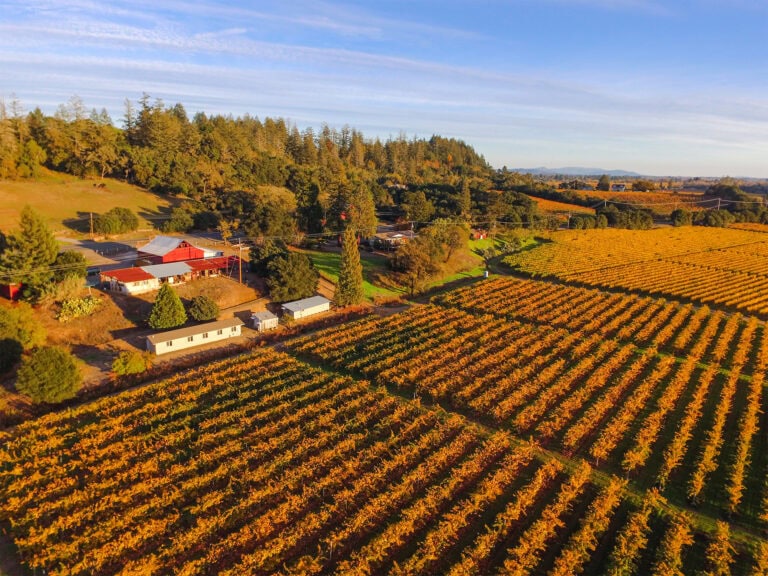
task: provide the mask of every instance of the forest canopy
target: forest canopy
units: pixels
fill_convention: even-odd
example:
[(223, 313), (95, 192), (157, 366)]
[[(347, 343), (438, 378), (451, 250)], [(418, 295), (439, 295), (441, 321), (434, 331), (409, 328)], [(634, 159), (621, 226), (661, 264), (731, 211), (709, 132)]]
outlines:
[[(77, 96), (48, 116), (38, 108), (26, 113), (20, 102), (0, 103), (0, 179), (35, 177), (42, 167), (83, 177), (116, 177), (158, 193), (185, 196), (188, 215), (179, 211), (172, 227), (194, 226), (197, 214), (223, 215), (250, 235), (290, 236), (295, 230), (306, 232), (341, 229), (348, 218), (356, 219), (359, 230), (370, 230), (375, 224), (373, 207), (386, 207), (403, 216), (400, 205), (415, 197), (424, 198), (435, 210), (426, 212), (429, 218), (485, 216), (492, 219), (509, 218), (526, 221), (535, 211), (535, 206), (508, 191), (522, 192), (521, 187), (533, 187), (533, 180), (523, 182), (497, 173), (471, 146), (459, 140), (435, 135), (427, 139), (401, 135), (387, 139), (367, 138), (359, 131), (346, 125), (339, 130), (323, 124), (318, 130), (308, 127), (302, 130), (285, 119), (196, 114), (190, 118), (182, 104), (168, 105), (145, 94), (136, 103), (126, 99), (124, 115), (117, 126), (106, 110), (89, 110)], [(290, 203), (263, 190), (286, 189), (293, 194)]]

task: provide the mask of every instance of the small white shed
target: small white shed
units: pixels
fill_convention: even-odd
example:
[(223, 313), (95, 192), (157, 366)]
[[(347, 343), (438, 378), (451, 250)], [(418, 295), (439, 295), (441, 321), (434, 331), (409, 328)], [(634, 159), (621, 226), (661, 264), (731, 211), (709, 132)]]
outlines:
[(282, 308), (284, 313), (295, 320), (328, 311), (330, 310), (330, 301), (322, 296), (314, 296), (309, 298), (283, 304)]
[(158, 355), (182, 350), (226, 339), (240, 336), (243, 322), (236, 317), (217, 321), (147, 336), (147, 350)]
[(279, 318), (269, 311), (261, 311), (252, 314), (251, 319), (252, 327), (259, 332), (275, 329), (278, 327)]

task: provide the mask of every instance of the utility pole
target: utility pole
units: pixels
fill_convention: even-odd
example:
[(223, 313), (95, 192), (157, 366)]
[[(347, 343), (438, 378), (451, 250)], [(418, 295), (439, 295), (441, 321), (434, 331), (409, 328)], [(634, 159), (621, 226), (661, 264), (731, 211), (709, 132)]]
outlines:
[(238, 259), (239, 269), (239, 281), (242, 285), (242, 244), (240, 238), (239, 240), (239, 255)]
[(94, 238), (93, 216), (93, 215), (92, 211), (91, 213), (90, 211), (90, 232), (91, 240), (95, 239)]
[(721, 203), (720, 205), (721, 199), (719, 198), (717, 198), (717, 210), (720, 210)]

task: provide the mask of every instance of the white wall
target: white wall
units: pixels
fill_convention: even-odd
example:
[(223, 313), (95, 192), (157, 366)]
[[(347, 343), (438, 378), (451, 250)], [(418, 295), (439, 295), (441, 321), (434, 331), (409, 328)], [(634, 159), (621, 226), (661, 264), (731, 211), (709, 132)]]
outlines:
[[(211, 330), (190, 336), (175, 338), (169, 341), (158, 341), (154, 346), (148, 338), (147, 340), (147, 349), (152, 352), (158, 355), (174, 352), (240, 336), (242, 327), (238, 325), (230, 328), (211, 329)], [(219, 330), (223, 333), (218, 334)], [(206, 333), (208, 337), (204, 337)]]
[(294, 319), (299, 319), (327, 311), (331, 308), (329, 303), (324, 303), (313, 307), (298, 311), (294, 312), (287, 310), (285, 311)]

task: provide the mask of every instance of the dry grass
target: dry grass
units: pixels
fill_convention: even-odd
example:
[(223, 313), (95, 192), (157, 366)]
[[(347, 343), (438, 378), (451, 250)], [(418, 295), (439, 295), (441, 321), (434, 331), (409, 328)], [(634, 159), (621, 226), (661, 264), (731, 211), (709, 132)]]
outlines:
[[(40, 178), (34, 180), (0, 181), (0, 230), (8, 230), (17, 228), (21, 209), (28, 204), (44, 216), (54, 232), (71, 231), (72, 220), (80, 218), (79, 225), (87, 227), (89, 211), (95, 214), (103, 213), (117, 206), (129, 208), (140, 217), (140, 228), (152, 227), (152, 218), (167, 212), (175, 201), (149, 192), (141, 188), (113, 179), (81, 179), (68, 175), (45, 170)], [(98, 187), (102, 182), (105, 187)]]

